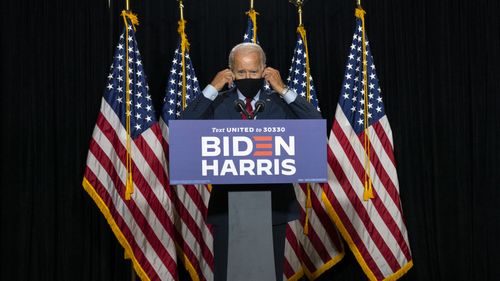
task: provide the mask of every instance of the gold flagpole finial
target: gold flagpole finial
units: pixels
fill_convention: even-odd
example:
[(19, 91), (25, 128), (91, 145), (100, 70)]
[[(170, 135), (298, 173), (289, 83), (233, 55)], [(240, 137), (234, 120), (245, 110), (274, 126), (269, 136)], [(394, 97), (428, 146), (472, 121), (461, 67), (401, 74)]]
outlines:
[(250, 10), (253, 10), (254, 8), (254, 0), (250, 0)]
[(126, 10), (129, 11), (130, 9), (130, 5), (129, 0), (126, 0)]
[(184, 6), (183, 4), (183, 0), (178, 0), (179, 4), (180, 14), (180, 19), (181, 21), (184, 20), (183, 11)]
[(357, 7), (361, 7), (361, 0), (357, 0)]
[(298, 11), (299, 19), (299, 26), (303, 26), (302, 16), (303, 12), (303, 10), (302, 8), (304, 4), (305, 0), (289, 0), (289, 2), (293, 4), (297, 7)]

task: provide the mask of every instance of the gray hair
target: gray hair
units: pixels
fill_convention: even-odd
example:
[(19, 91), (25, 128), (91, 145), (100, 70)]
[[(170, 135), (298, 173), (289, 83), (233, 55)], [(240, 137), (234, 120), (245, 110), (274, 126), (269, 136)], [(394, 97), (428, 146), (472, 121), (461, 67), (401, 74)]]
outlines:
[(232, 71), (233, 69), (235, 56), (237, 52), (241, 52), (245, 54), (251, 53), (254, 52), (259, 54), (261, 67), (264, 68), (266, 64), (266, 56), (262, 48), (258, 45), (259, 44), (246, 42), (247, 43), (241, 43), (232, 48), (231, 52), (230, 52), (228, 61), (229, 63), (229, 67)]

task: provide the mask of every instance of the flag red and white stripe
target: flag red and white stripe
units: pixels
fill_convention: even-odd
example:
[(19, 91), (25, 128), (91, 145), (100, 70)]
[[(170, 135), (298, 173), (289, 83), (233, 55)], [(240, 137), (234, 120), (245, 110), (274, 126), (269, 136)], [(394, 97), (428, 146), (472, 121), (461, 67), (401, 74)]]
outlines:
[[(185, 266), (193, 280), (213, 280), (214, 261), (213, 246), (213, 238), (211, 230), (205, 219), (207, 214), (210, 191), (209, 187), (205, 185), (177, 185), (172, 186), (175, 198), (175, 204), (177, 211), (177, 218), (175, 222), (175, 226), (179, 235), (177, 242), (180, 255)], [(160, 122), (164, 138), (164, 149), (168, 152), (168, 144), (169, 130), (167, 125), (160, 118)]]
[(294, 184), (296, 196), (301, 206), (301, 219), (289, 223), (287, 227), (285, 251), (284, 280), (297, 280), (304, 275), (310, 280), (314, 280), (341, 260), (344, 255), (343, 245), (335, 225), (328, 215), (322, 199), (323, 190), (321, 184), (310, 184), (310, 192), (312, 207), (308, 211), (308, 235), (304, 234), (305, 217), (307, 196), (307, 185), (303, 184)]
[[(324, 185), (323, 202), (365, 273), (370, 280), (396, 280), (413, 266), (407, 231), (404, 221), (399, 192), (399, 185), (393, 149), (392, 133), (385, 110), (375, 66), (365, 29), (364, 18), (365, 11), (358, 7), (356, 11), (356, 26), (347, 62), (344, 79), (328, 143), (328, 183)], [(372, 189), (369, 184), (371, 180)], [(372, 197), (370, 191), (374, 192)]]
[[(290, 222), (287, 228), (285, 250), (285, 258), (284, 273), (285, 279), (292, 280), (296, 280), (305, 275), (312, 280), (316, 278), (341, 260), (344, 255), (344, 249), (337, 230), (334, 223), (328, 216), (324, 205), (321, 199), (322, 193), (322, 187), (318, 184), (310, 184), (310, 190), (311, 208), (306, 208), (307, 196), (308, 192), (306, 184), (294, 184), (297, 199), (301, 207), (301, 220)], [(290, 89), (294, 90), (297, 94), (311, 102), (313, 106), (319, 110), (318, 102), (312, 76), (309, 72), (309, 67), (306, 31), (303, 26), (299, 26), (297, 30), (297, 39), (291, 62), (287, 84)], [(303, 233), (306, 226), (308, 230), (308, 234)]]
[(161, 130), (156, 119), (135, 35), (136, 16), (125, 10), (122, 14), (125, 25), (114, 53), (114, 57), (90, 145), (83, 182), (83, 186), (106, 218), (118, 240), (125, 250), (125, 256), (131, 259), (135, 270), (142, 280), (177, 280), (177, 269), (175, 239), (178, 235), (174, 226), (175, 213), (172, 190), (168, 185), (166, 157), (163, 151)]
[[(213, 280), (214, 261), (213, 240), (211, 229), (206, 222), (206, 218), (210, 193), (209, 187), (205, 185), (176, 185), (171, 187), (174, 193), (176, 210), (177, 210), (175, 224), (176, 229), (179, 234), (176, 241), (179, 255), (192, 280)], [(183, 104), (187, 105), (201, 93), (195, 71), (190, 58), (187, 46), (187, 36), (182, 33), (185, 29), (185, 22), (181, 20), (179, 30), (180, 34), (178, 47), (174, 54), (166, 89), (160, 122), (163, 138), (163, 148), (168, 161), (169, 151), (169, 129), (168, 124), (169, 120), (175, 120), (183, 109)]]
[(404, 223), (399, 194), (399, 187), (393, 153), (392, 133), (386, 116), (382, 118), (369, 128), (371, 148), (370, 166), (375, 198), (367, 201), (363, 201), (364, 181), (364, 170), (363, 161), (365, 154), (363, 143), (364, 134), (357, 135), (350, 126), (340, 106), (336, 111), (335, 119), (331, 133), (328, 152), (329, 156), (328, 175), (329, 180), (325, 187), (324, 201), (329, 211), (364, 271), (371, 280), (395, 280), (412, 267), (412, 260), (406, 227)]
[(399, 185), (393, 149), (392, 132), (385, 111), (374, 62), (365, 28), (364, 19), (365, 11), (359, 7), (356, 10), (356, 25), (346, 67), (344, 79), (328, 143), (328, 183), (324, 185), (323, 203), (366, 274), (370, 280), (395, 280), (407, 272), (413, 265), (406, 226), (404, 222), (399, 193)]
[(133, 176), (134, 190), (130, 200), (125, 200), (126, 164), (126, 131), (115, 112), (103, 98), (101, 109), (90, 145), (83, 185), (86, 190), (94, 200), (105, 216), (122, 246), (126, 249), (126, 255), (131, 258), (137, 273), (144, 280), (175, 280), (177, 275), (176, 270), (176, 252), (174, 239), (172, 192), (165, 188), (168, 182), (165, 171), (166, 163), (161, 144), (161, 133), (158, 124), (153, 125), (132, 142)]

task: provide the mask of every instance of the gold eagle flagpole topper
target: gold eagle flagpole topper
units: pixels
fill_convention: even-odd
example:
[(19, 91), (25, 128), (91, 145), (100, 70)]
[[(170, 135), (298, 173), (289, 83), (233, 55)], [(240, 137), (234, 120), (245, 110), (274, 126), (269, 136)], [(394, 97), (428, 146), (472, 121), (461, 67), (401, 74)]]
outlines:
[(289, 0), (289, 2), (296, 6), (298, 10), (299, 18), (299, 26), (303, 26), (302, 15), (303, 11), (302, 8), (306, 1), (307, 0)]

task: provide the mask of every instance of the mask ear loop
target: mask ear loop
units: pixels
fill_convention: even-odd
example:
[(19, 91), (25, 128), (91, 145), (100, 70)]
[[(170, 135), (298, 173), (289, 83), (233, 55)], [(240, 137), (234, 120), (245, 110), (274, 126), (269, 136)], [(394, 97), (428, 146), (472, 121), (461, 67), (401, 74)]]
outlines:
[[(236, 88), (236, 86), (234, 82), (234, 81), (236, 78), (234, 74), (234, 73), (233, 71), (232, 80), (229, 84), (228, 82), (228, 88), (232, 90), (232, 89)], [(232, 71), (232, 70), (230, 67), (231, 71)]]

